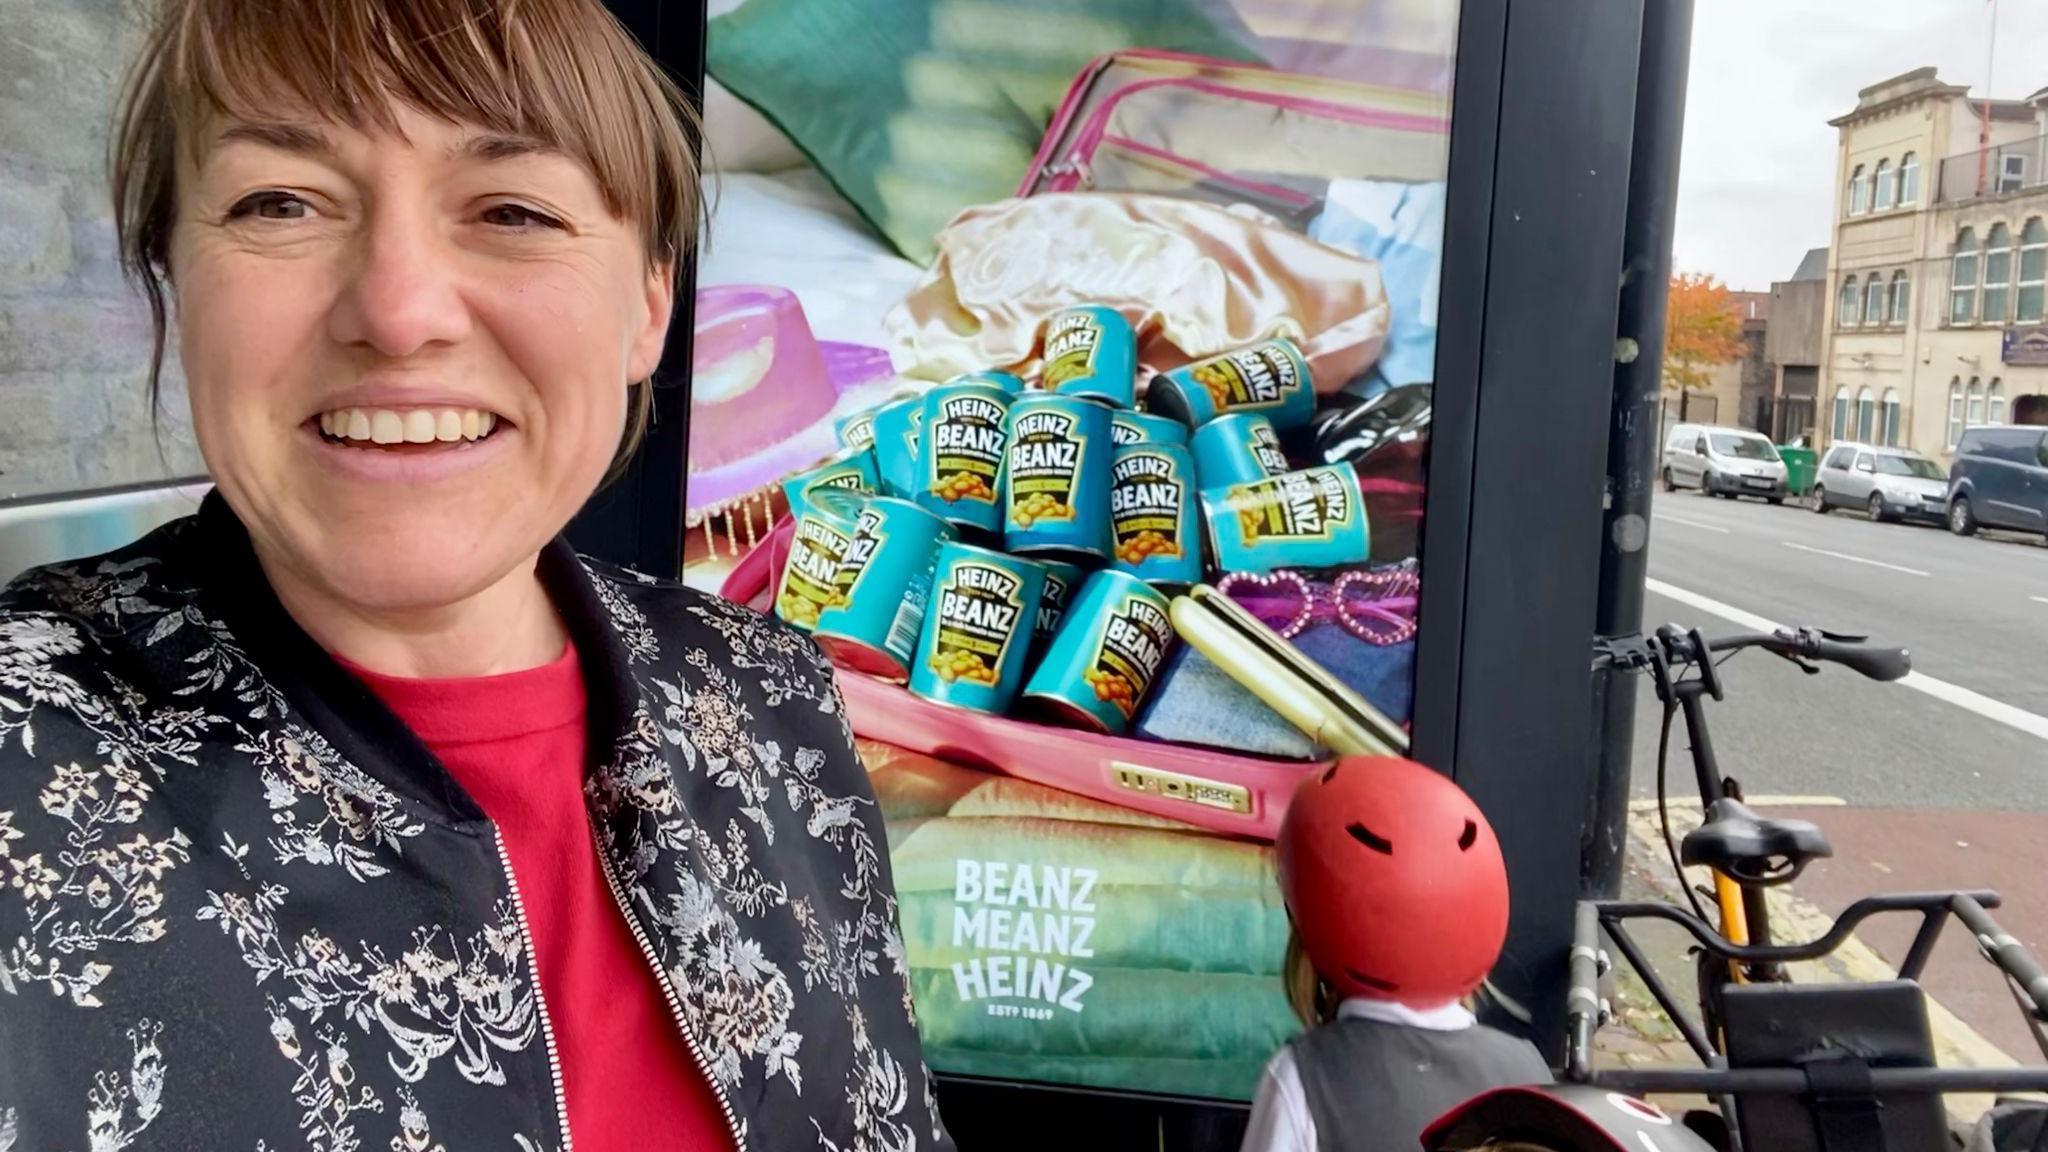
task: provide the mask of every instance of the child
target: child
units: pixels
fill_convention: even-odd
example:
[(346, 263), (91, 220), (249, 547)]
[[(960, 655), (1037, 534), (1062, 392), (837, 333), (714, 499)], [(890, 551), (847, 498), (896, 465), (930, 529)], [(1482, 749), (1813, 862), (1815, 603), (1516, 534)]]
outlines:
[(1550, 1081), (1550, 1072), (1533, 1045), (1477, 1023), (1461, 1001), (1477, 989), (1499, 956), (1508, 923), (1508, 889), (1501, 848), (1480, 810), (1448, 778), (1409, 760), (1347, 757), (1299, 789), (1287, 814), (1277, 844), (1281, 886), (1294, 927), (1286, 966), (1290, 1001), (1309, 1029), (1272, 1057), (1261, 1080), (1242, 1152), (1413, 1152), (1426, 1126), (1460, 1102), (1491, 1088)]

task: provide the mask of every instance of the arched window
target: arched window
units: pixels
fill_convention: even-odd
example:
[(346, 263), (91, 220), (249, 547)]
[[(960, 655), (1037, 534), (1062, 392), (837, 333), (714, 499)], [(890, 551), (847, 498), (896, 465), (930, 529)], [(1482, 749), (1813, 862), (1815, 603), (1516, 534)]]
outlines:
[(1901, 438), (1900, 415), (1900, 399), (1897, 389), (1888, 387), (1883, 394), (1880, 416), (1881, 424), (1880, 442), (1888, 446), (1898, 446)]
[(1889, 157), (1879, 161), (1875, 168), (1873, 176), (1873, 206), (1875, 210), (1887, 210), (1893, 206), (1895, 189), (1892, 166)]
[(1839, 387), (1834, 395), (1831, 427), (1831, 440), (1841, 440), (1848, 437), (1850, 405), (1849, 392), (1846, 386)]
[(1859, 282), (1853, 274), (1844, 278), (1839, 298), (1837, 310), (1837, 322), (1839, 327), (1853, 327), (1858, 324), (1861, 313), (1861, 304)]
[(1860, 442), (1869, 443), (1873, 441), (1875, 411), (1872, 390), (1866, 385), (1857, 392), (1856, 419), (1857, 423), (1856, 438)]
[(1878, 327), (1884, 324), (1886, 292), (1884, 281), (1879, 273), (1873, 271), (1866, 279), (1864, 294), (1864, 314), (1863, 321), (1866, 326)]
[(1960, 441), (1963, 432), (1964, 392), (1960, 377), (1952, 377), (1949, 393), (1949, 400), (1946, 445), (1949, 449), (1954, 449)]
[(2008, 318), (2012, 262), (2011, 232), (2003, 222), (1994, 224), (1987, 235), (1983, 260), (1984, 276), (1979, 321), (1986, 324), (2004, 324)]
[(1954, 249), (1951, 296), (1950, 321), (1951, 325), (1966, 325), (1972, 323), (1975, 315), (1975, 292), (1979, 274), (1976, 238), (1972, 229), (1965, 226), (1958, 234)]
[(1866, 209), (1867, 202), (1865, 198), (1865, 169), (1863, 165), (1856, 165), (1850, 177), (1848, 191), (1849, 214), (1854, 215), (1862, 214)]
[(1984, 414), (1985, 396), (1978, 377), (1971, 377), (1966, 392), (1966, 426), (1975, 427), (1984, 424)]
[(1987, 392), (1987, 422), (1991, 424), (2002, 424), (2006, 422), (2006, 401), (2001, 378), (1994, 377), (1989, 384)]
[(1898, 270), (1892, 277), (1890, 288), (1891, 299), (1890, 304), (1889, 323), (1895, 326), (1903, 326), (1907, 324), (1910, 304), (1910, 281), (1906, 271)]
[(1898, 190), (1897, 203), (1901, 206), (1909, 206), (1917, 203), (1919, 188), (1919, 163), (1915, 153), (1907, 152), (1902, 158), (1898, 174)]
[(2048, 284), (2048, 227), (2040, 216), (2025, 221), (2020, 237), (2016, 319), (2022, 323), (2040, 323), (2044, 318), (2044, 284)]

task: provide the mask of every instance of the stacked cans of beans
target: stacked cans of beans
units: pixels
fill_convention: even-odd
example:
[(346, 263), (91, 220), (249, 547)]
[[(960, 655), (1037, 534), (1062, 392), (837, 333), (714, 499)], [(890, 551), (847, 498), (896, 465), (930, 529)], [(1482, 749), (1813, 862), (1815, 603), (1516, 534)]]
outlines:
[(1129, 322), (1112, 307), (1086, 305), (1056, 313), (1041, 328), (1036, 381), (996, 371), (971, 373), (841, 422), (842, 454), (786, 484), (797, 526), (775, 610), (787, 621), (810, 630), (840, 664), (900, 682), (927, 699), (987, 713), (1019, 712), (1111, 734), (1128, 729), (1172, 647), (1169, 598), (1204, 577), (1204, 540), (1217, 566), (1239, 572), (1361, 559), (1364, 515), (1347, 465), (1290, 471), (1277, 433), (1308, 421), (1315, 402), (1306, 364), (1291, 342), (1278, 338), (1169, 372), (1153, 380), (1143, 412), (1136, 407), (1137, 351)]

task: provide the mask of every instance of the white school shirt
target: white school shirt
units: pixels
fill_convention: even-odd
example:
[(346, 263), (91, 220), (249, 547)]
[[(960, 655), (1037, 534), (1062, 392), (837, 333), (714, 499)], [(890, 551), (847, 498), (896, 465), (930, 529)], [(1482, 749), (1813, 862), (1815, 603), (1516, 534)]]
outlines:
[[(1318, 1152), (1316, 1124), (1309, 1110), (1291, 1045), (1282, 1047), (1266, 1064), (1254, 1101), (1249, 1123), (1240, 1152)], [(1338, 1018), (1359, 1018), (1433, 1031), (1458, 1031), (1475, 1025), (1474, 1015), (1458, 1003), (1418, 1010), (1394, 1002), (1350, 997), (1339, 1004)]]

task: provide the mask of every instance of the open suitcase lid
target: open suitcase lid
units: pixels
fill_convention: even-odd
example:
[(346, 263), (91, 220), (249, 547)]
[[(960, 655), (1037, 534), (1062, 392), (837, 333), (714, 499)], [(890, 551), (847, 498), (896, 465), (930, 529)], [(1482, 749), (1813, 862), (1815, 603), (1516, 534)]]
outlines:
[[(999, 772), (1218, 833), (1268, 841), (1275, 839), (1288, 802), (1302, 779), (1327, 767), (1329, 760), (1295, 761), (1245, 756), (1217, 750), (1096, 734), (1006, 718), (932, 703), (897, 686), (842, 668), (838, 679), (853, 731), (859, 735), (968, 767)], [(786, 516), (738, 564), (719, 591), (726, 598), (766, 612), (772, 604), (795, 526)]]
[(1440, 179), (1446, 165), (1449, 117), (1445, 100), (1430, 93), (1368, 85), (1173, 52), (1132, 49), (1098, 58), (1080, 73), (1064, 99), (1019, 190), (1019, 195), (1080, 190), (1146, 192), (1256, 204), (1303, 225), (1332, 179), (1419, 181)]

